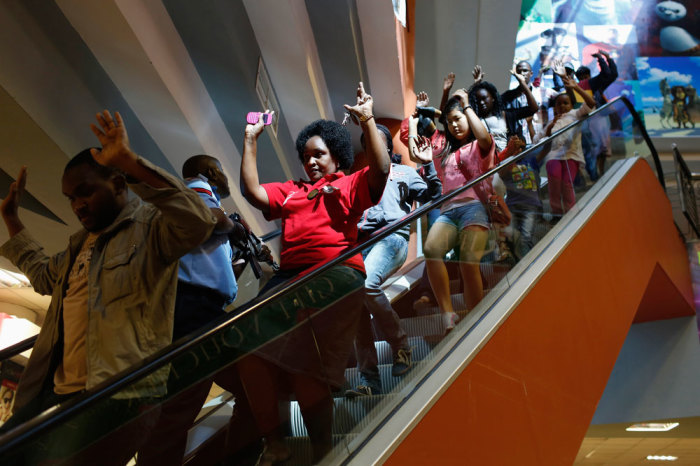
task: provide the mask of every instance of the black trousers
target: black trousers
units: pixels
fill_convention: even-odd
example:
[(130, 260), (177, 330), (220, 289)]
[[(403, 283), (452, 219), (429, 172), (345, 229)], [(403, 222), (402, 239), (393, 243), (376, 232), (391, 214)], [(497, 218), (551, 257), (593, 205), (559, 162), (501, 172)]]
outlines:
[[(229, 424), (229, 437), (227, 451), (222, 452), (222, 457), (231, 455), (237, 450), (257, 441), (260, 436), (255, 432), (253, 418), (236, 368), (231, 366), (177, 393), (180, 388), (172, 371), (169, 380), (169, 393), (175, 393), (162, 406), (160, 416), (145, 445), (139, 450), (137, 461), (138, 466), (151, 465), (158, 466), (181, 465), (186, 451), (188, 433), (201, 409), (214, 382), (235, 396), (234, 414)], [(174, 341), (195, 331), (205, 325), (226, 315), (223, 307), (225, 302), (224, 298), (209, 290), (179, 282), (177, 292), (175, 311)]]

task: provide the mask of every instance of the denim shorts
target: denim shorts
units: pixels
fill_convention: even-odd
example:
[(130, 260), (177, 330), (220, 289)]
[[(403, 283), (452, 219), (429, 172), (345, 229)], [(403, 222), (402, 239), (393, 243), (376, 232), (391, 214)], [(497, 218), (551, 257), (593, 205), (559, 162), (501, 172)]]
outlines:
[(446, 223), (455, 227), (459, 231), (470, 226), (481, 226), (488, 229), (490, 225), (487, 213), (482, 203), (478, 200), (474, 200), (465, 205), (453, 208), (443, 213), (437, 218), (436, 222)]

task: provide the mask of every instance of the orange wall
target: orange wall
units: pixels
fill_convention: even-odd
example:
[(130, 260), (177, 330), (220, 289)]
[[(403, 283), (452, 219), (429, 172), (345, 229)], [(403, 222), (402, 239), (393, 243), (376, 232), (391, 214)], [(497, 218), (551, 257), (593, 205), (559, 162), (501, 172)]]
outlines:
[[(537, 465), (572, 464), (629, 329), (648, 289), (662, 289), (671, 294), (671, 314), (694, 315), (692, 291), (686, 249), (673, 224), (670, 205), (647, 163), (640, 160), (575, 238), (471, 363), (397, 448), (386, 463), (392, 465), (453, 464), (499, 465)], [(656, 287), (651, 281), (663, 279), (664, 274), (673, 285)]]

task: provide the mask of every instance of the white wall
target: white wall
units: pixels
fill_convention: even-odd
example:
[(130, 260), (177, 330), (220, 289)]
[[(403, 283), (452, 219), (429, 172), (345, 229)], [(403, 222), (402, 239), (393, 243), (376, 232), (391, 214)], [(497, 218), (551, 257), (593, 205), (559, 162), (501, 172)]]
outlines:
[(633, 325), (624, 344), (593, 419), (592, 424), (606, 424), (644, 421), (677, 417), (700, 416), (700, 345), (696, 317), (684, 317), (675, 319), (637, 324)]

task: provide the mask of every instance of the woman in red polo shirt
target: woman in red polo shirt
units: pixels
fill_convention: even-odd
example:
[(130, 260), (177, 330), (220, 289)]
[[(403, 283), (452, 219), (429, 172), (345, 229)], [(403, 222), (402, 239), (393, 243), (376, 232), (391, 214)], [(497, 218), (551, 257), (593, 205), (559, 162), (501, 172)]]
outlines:
[[(270, 220), (282, 219), (282, 247), (279, 273), (267, 284), (262, 293), (288, 279), (297, 276), (335, 257), (356, 244), (358, 222), (363, 212), (380, 200), (389, 171), (390, 159), (376, 128), (373, 112), (373, 101), (360, 82), (357, 93), (357, 105), (345, 107), (359, 122), (366, 139), (369, 164), (366, 168), (347, 176), (341, 170), (350, 168), (354, 159), (349, 130), (334, 121), (317, 120), (303, 129), (297, 138), (296, 147), (308, 179), (260, 185), (257, 167), (257, 139), (264, 128), (262, 121), (246, 127), (244, 149), (241, 166), (241, 184), (244, 197)], [(315, 461), (319, 460), (330, 450), (333, 403), (331, 388), (342, 385), (362, 304), (365, 274), (362, 257), (358, 254), (311, 281), (288, 297), (282, 296), (284, 314), (292, 312), (299, 325), (239, 362), (239, 368), (260, 430), (266, 439), (266, 450), (259, 464), (273, 464), (286, 460), (291, 454), (283, 441), (278, 404), (283, 387), (296, 395), (314, 451)]]

